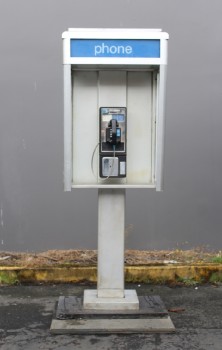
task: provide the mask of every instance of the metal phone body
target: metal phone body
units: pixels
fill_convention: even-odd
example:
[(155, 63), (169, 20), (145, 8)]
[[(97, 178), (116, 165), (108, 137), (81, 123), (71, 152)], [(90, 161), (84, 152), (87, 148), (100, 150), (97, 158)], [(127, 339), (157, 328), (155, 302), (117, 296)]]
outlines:
[(127, 112), (126, 107), (101, 107), (99, 111), (99, 116), (100, 120), (99, 125), (99, 133), (100, 141), (99, 139), (100, 148), (99, 155), (100, 159), (99, 163), (100, 169), (99, 173), (101, 178), (121, 178), (126, 177), (126, 138)]

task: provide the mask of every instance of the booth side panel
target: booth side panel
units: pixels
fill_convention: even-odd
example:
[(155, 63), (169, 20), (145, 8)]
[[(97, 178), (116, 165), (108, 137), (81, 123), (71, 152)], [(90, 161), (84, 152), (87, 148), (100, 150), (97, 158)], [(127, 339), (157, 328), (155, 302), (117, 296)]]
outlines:
[(71, 80), (71, 65), (65, 64), (63, 67), (64, 73), (63, 78), (64, 76), (64, 190), (67, 191), (71, 191), (72, 179), (72, 96), (71, 89), (72, 91)]
[(161, 67), (160, 65), (160, 71), (158, 81), (158, 109), (157, 118), (156, 141), (156, 190), (158, 191), (162, 191), (163, 189), (163, 175), (164, 151), (165, 129), (165, 110), (166, 88), (166, 79), (167, 67), (166, 65), (162, 65)]
[(132, 184), (148, 184), (152, 183), (152, 112), (153, 110), (152, 105), (153, 101), (152, 96), (152, 72), (128, 72), (127, 108), (128, 114), (128, 122), (127, 126), (128, 130), (127, 136), (128, 140), (127, 153), (127, 183)]
[[(97, 87), (98, 73), (95, 71), (73, 71), (73, 145), (73, 184), (97, 184), (98, 171), (98, 158), (95, 154), (93, 158), (93, 152), (98, 144), (98, 127), (99, 123), (98, 118), (98, 100)], [(93, 169), (93, 172), (91, 168), (91, 162)]]

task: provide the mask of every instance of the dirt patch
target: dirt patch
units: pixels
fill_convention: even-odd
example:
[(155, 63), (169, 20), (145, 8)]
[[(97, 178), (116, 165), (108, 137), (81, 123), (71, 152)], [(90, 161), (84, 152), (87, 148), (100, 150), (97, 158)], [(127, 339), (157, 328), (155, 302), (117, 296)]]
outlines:
[[(0, 251), (0, 266), (16, 266), (32, 268), (38, 267), (65, 266), (95, 266), (97, 263), (97, 250), (49, 250), (44, 252), (36, 253), (8, 252)], [(125, 255), (125, 264), (129, 266), (177, 264), (211, 263), (215, 257), (222, 255), (221, 251), (206, 252), (202, 249), (182, 250), (177, 249), (175, 250), (148, 251), (134, 250), (126, 250)]]

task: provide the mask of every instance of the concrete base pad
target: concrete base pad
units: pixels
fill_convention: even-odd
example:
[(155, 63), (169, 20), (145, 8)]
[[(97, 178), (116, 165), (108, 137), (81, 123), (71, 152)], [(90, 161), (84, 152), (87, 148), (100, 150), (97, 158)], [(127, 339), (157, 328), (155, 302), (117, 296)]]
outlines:
[(128, 309), (130, 310), (101, 309), (103, 310), (84, 309), (83, 304), (83, 299), (75, 296), (66, 297), (60, 296), (55, 315), (52, 321), (50, 331), (56, 334), (70, 333), (75, 334), (98, 334), (121, 333), (151, 333), (174, 332), (175, 328), (162, 301), (159, 296), (139, 296), (139, 310)]
[(131, 333), (166, 333), (175, 332), (175, 328), (169, 316), (165, 318), (141, 319), (77, 319), (61, 320), (53, 319), (50, 329), (51, 333), (60, 334), (68, 333), (71, 334), (96, 334), (125, 333), (123, 334)]
[(137, 296), (137, 294), (135, 290), (125, 290), (124, 293), (124, 298), (118, 298), (98, 297), (97, 294), (97, 290), (84, 290), (83, 307), (84, 309), (91, 310), (138, 310), (139, 308), (139, 300)]

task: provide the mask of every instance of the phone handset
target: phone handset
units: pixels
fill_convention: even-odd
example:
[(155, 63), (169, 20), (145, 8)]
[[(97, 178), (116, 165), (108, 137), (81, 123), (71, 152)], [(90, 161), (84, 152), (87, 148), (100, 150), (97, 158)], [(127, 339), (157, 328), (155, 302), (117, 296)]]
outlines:
[(120, 130), (119, 125), (116, 119), (111, 119), (108, 124), (108, 128), (106, 128), (106, 142), (107, 142), (114, 146), (121, 142), (121, 128)]

